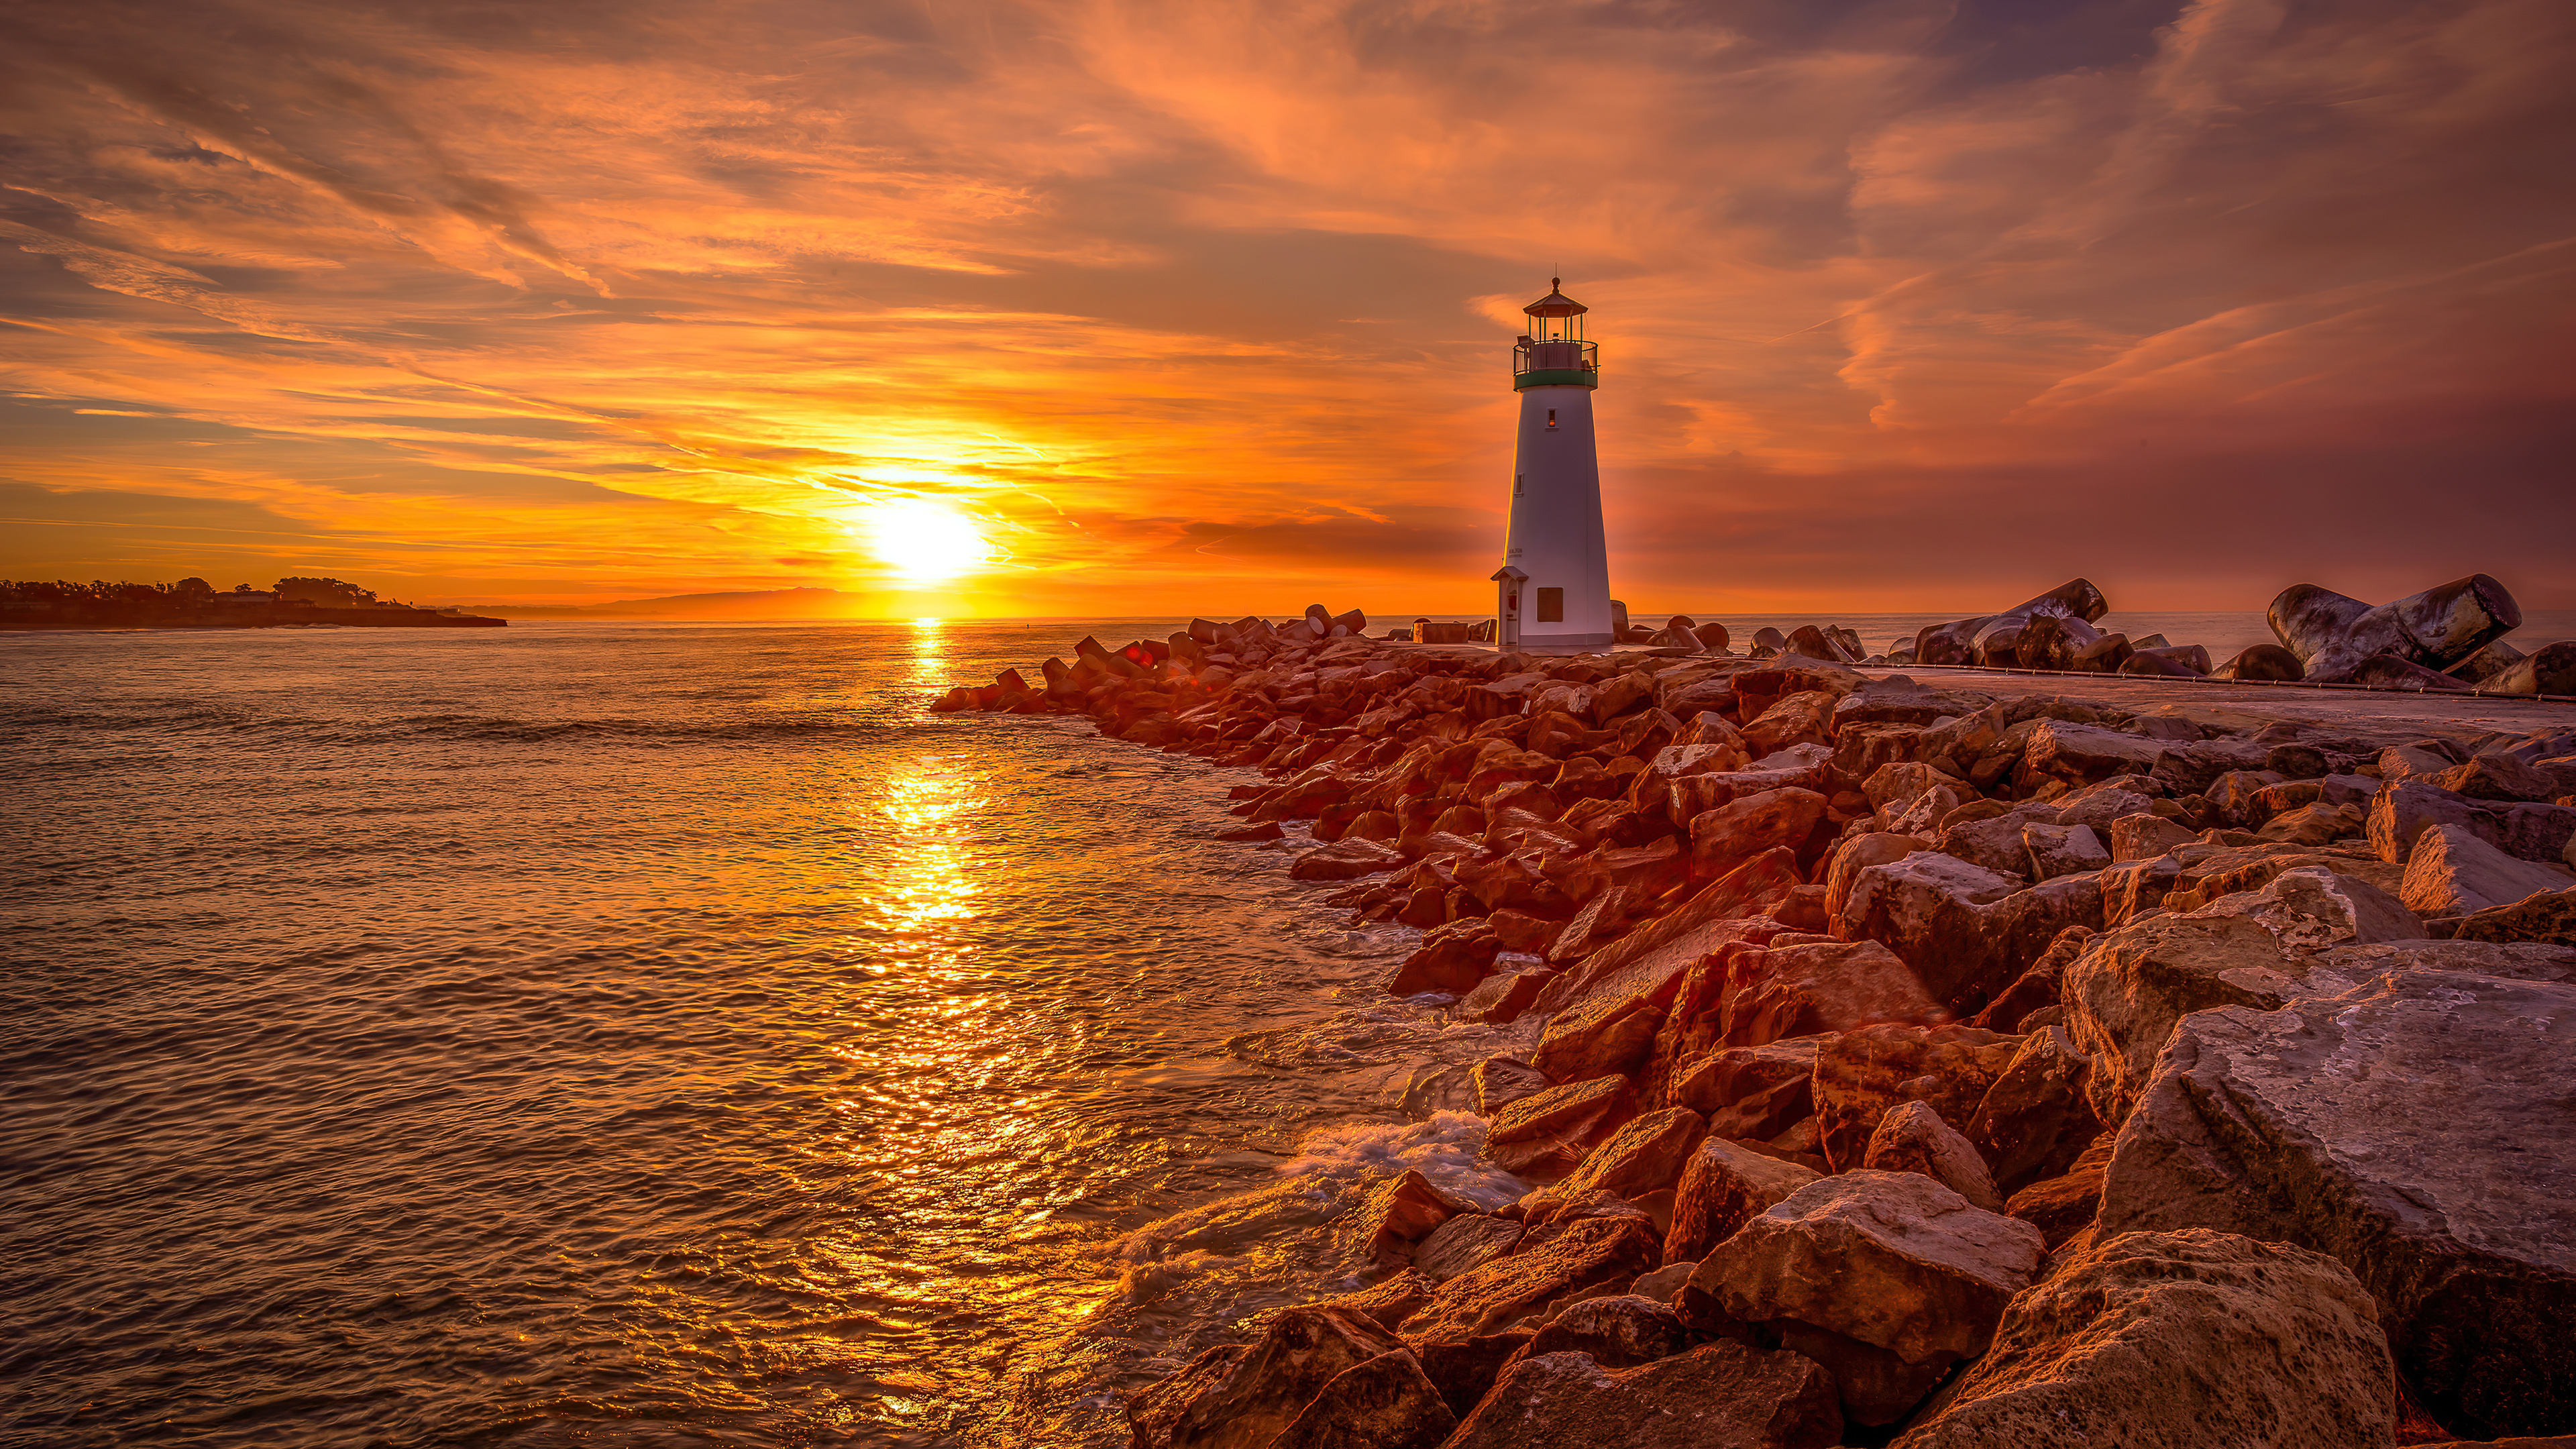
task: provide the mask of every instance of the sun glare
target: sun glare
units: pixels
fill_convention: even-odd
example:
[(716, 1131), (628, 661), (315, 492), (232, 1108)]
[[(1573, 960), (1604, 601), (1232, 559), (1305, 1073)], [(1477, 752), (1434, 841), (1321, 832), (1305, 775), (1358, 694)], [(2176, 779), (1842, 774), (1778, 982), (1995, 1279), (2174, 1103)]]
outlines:
[(907, 580), (923, 583), (947, 580), (976, 569), (989, 560), (993, 547), (970, 518), (943, 502), (917, 498), (876, 503), (853, 519), (853, 532), (862, 534), (877, 557)]

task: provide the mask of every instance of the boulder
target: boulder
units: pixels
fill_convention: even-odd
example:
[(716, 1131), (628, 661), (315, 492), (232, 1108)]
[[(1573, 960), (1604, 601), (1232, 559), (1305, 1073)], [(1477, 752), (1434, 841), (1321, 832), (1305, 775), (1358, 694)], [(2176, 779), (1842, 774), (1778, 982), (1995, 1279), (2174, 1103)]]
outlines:
[(1687, 1107), (1673, 1107), (1634, 1118), (1585, 1157), (1580, 1167), (1557, 1189), (1564, 1196), (1603, 1190), (1631, 1201), (1650, 1192), (1671, 1187), (1677, 1182), (1706, 1129), (1703, 1117)]
[(1516, 1175), (1543, 1180), (1561, 1178), (1628, 1116), (1633, 1102), (1633, 1084), (1627, 1076), (1614, 1075), (1574, 1082), (1513, 1102), (1491, 1118), (1484, 1152), (1489, 1161)]
[(1373, 1193), (1361, 1217), (1366, 1232), (1362, 1254), (1381, 1270), (1398, 1268), (1411, 1261), (1415, 1246), (1450, 1217), (1473, 1210), (1473, 1205), (1440, 1190), (1418, 1172), (1408, 1168)]
[[(1727, 982), (1721, 1010), (1718, 1041), (1728, 1047), (1757, 1047), (1767, 1043), (1884, 1023), (1927, 1024), (1943, 1021), (1948, 1015), (1902, 958), (1874, 940), (1850, 942), (1812, 942), (1747, 952), (1727, 958)], [(1686, 1089), (1676, 1095), (1690, 1100)]]
[(1829, 919), (1840, 916), (1847, 903), (1853, 883), (1859, 872), (1872, 866), (1896, 862), (1922, 848), (1923, 842), (1916, 836), (1885, 832), (1871, 832), (1844, 838), (1832, 859), (1825, 878), (1824, 908)]
[(2428, 783), (2471, 799), (2510, 803), (2532, 802), (2547, 803), (2568, 792), (2560, 788), (2558, 781), (2509, 753), (2483, 753), (2466, 762), (2432, 775)]
[(2089, 876), (2065, 876), (2020, 890), (2018, 879), (1936, 852), (1920, 852), (1893, 863), (1859, 871), (1842, 913), (1830, 925), (1837, 938), (1880, 940), (1908, 964), (1934, 1001), (1953, 1014), (1970, 1015), (2015, 979), (2070, 925), (2098, 929), (2105, 923), (2101, 883)]
[(1722, 1340), (1621, 1372), (1607, 1370), (1585, 1353), (1561, 1352), (1526, 1358), (1512, 1365), (1449, 1441), (1445, 1449), (1600, 1449), (1609, 1430), (1623, 1449), (1816, 1449), (1839, 1442), (1842, 1428), (1831, 1380), (1820, 1366), (1792, 1352), (1764, 1351)]
[(1318, 1306), (1343, 1308), (1361, 1313), (1383, 1326), (1392, 1329), (1426, 1303), (1437, 1284), (1430, 1276), (1414, 1268), (1405, 1268), (1366, 1289), (1324, 1300)]
[(1814, 790), (1793, 787), (1767, 790), (1743, 796), (1690, 818), (1691, 876), (1704, 881), (1722, 876), (1747, 859), (1773, 849), (1786, 848), (1794, 851), (1805, 843), (1825, 816), (1828, 800)]
[(2297, 654), (2279, 645), (2256, 643), (2211, 671), (2212, 678), (2270, 682), (2297, 682), (2305, 677), (2304, 668)]
[(1974, 643), (1979, 635), (1999, 624), (2015, 627), (2033, 615), (2042, 613), (2079, 617), (2089, 622), (2100, 619), (2108, 610), (2107, 601), (2090, 581), (2078, 578), (2001, 613), (1927, 627), (1917, 633), (1912, 652), (1914, 662), (1925, 665), (1958, 665), (1980, 662), (1973, 657)]
[(2321, 866), (2307, 866), (2281, 872), (2258, 890), (2226, 895), (2188, 913), (2194, 917), (2242, 916), (2263, 926), (2291, 953), (2311, 952), (2341, 945), (2424, 939), (2427, 933), (2413, 911), (2363, 879), (2338, 874)]
[(2012, 1058), (1967, 1120), (1963, 1135), (1981, 1151), (1999, 1191), (2008, 1194), (2070, 1170), (2076, 1158), (2103, 1130), (2083, 1090), (2092, 1063), (2062, 1027), (2051, 1023), (2023, 1035)]
[(1329, 1381), (1296, 1420), (1269, 1445), (1269, 1449), (1434, 1449), (1456, 1429), (1457, 1419), (1412, 1353), (1398, 1349), (1356, 1365)]
[(1690, 1158), (1677, 1191), (1664, 1251), (1667, 1259), (1697, 1259), (1733, 1235), (1742, 1225), (1820, 1177), (1810, 1169), (1711, 1134), (1702, 1140)]
[(1668, 1357), (1687, 1348), (1688, 1338), (1681, 1321), (1665, 1303), (1639, 1295), (1619, 1295), (1586, 1299), (1568, 1305), (1545, 1324), (1522, 1352), (1525, 1358), (1560, 1352), (1584, 1353), (1605, 1369), (1622, 1369)]
[(2056, 1251), (2095, 1221), (2115, 1139), (2106, 1131), (2084, 1149), (2064, 1174), (2035, 1182), (2017, 1191), (2007, 1201), (2005, 1213), (2040, 1230), (2051, 1253)]
[(2271, 931), (2246, 916), (2191, 917), (2165, 915), (2138, 921), (2102, 936), (2067, 969), (2063, 982), (2067, 1036), (2091, 1061), (2085, 1090), (2094, 1113), (2106, 1125), (2123, 1121), (2152, 1076), (2158, 1056), (2179, 1021), (2194, 1011), (2230, 1006), (2277, 1007), (2295, 993), (2302, 975)]
[(2275, 598), (2268, 612), (2275, 635), (2301, 661), (2308, 679), (2319, 682), (2348, 682), (2371, 658), (2384, 656), (2438, 670), (2462, 662), (2521, 625), (2521, 612), (2511, 596), (2493, 577), (2478, 573), (2378, 607), (2308, 584), (2294, 585)]
[(1511, 1252), (1524, 1232), (1522, 1223), (1482, 1213), (1461, 1213), (1446, 1220), (1417, 1244), (1412, 1256), (1414, 1267), (1434, 1285), (1444, 1283)]
[[(1927, 1176), (1862, 1169), (1810, 1183), (1751, 1221), (1707, 1254), (1684, 1293), (1705, 1294), (1735, 1321), (1767, 1327), (1803, 1351), (1845, 1361), (1851, 1370), (1836, 1372), (1846, 1415), (1867, 1424), (1893, 1422), (1956, 1362), (1984, 1352), (2009, 1300), (2031, 1282), (2045, 1255), (2040, 1232), (2026, 1223), (1976, 1208)], [(1804, 1326), (1831, 1338), (1795, 1333)]]
[(2415, 1400), (2454, 1434), (2576, 1432), (2576, 1228), (2576, 1159), (2559, 1150), (2567, 1124), (2565, 1063), (2576, 1049), (2576, 985), (2417, 967), (2399, 967), (2340, 994), (2303, 999), (2271, 1012), (2233, 1006), (2191, 1014), (2179, 1023), (2140, 1105), (2121, 1130), (2105, 1184), (2098, 1233), (2206, 1228), (2303, 1246), (2341, 1260), (2378, 1301), (2394, 1359)]
[(1697, 891), (1688, 901), (1595, 951), (1563, 972), (1543, 990), (1535, 1010), (1554, 1013), (1595, 997), (1662, 992), (1687, 969), (1731, 941), (1766, 940), (1778, 932), (1776, 925), (1744, 919), (1780, 900), (1800, 882), (1793, 853), (1784, 849), (1760, 855)]
[(2510, 856), (2466, 829), (2455, 825), (2434, 825), (2419, 836), (2408, 856), (2402, 897), (2407, 908), (2429, 917), (2458, 916), (2518, 902), (2530, 896), (2566, 890), (2574, 883), (2565, 872)]
[(2482, 909), (2458, 920), (2451, 930), (2451, 940), (2495, 943), (2530, 942), (2576, 947), (2576, 888), (2531, 895), (2517, 902)]
[(1556, 1081), (1577, 1081), (1633, 1072), (1644, 1062), (1664, 1019), (1666, 1008), (1680, 983), (1677, 974), (1633, 991), (1600, 995), (1550, 1020), (1533, 1054), (1530, 1063)]
[(1896, 1443), (1897, 1449), (2089, 1449), (2104, 1445), (2163, 1446), (2265, 1445), (2270, 1449), (2338, 1449), (2391, 1443), (2394, 1394), (2386, 1345), (2370, 1298), (2341, 1263), (2300, 1248), (2196, 1229), (2122, 1235), (2073, 1254), (2009, 1305), (1990, 1347)]
[(1398, 869), (1408, 863), (1403, 853), (1393, 845), (1381, 841), (1345, 838), (1300, 854), (1290, 869), (1290, 878), (1302, 881), (1342, 881)]
[(1486, 919), (1479, 917), (1454, 921), (1427, 934), (1385, 986), (1390, 995), (1405, 996), (1436, 991), (1462, 995), (1472, 992), (1491, 970), (1502, 948), (1497, 933)]
[(1508, 965), (1476, 986), (1457, 1006), (1457, 1015), (1463, 1019), (1499, 1025), (1515, 1021), (1530, 1009), (1555, 971), (1543, 963), (1531, 961)]
[(2092, 828), (2085, 825), (2027, 824), (2020, 829), (2026, 872), (2035, 882), (2072, 874), (2092, 874), (2112, 864), (2111, 852)]
[(1478, 1114), (1494, 1119), (1506, 1106), (1550, 1089), (1552, 1084), (1545, 1075), (1524, 1063), (1508, 1057), (1496, 1056), (1480, 1060), (1471, 1068), (1470, 1077)]
[(2560, 641), (2545, 646), (2482, 681), (2482, 689), (2505, 694), (2569, 696), (2576, 695), (2576, 641)]
[(1766, 1140), (1812, 1112), (1810, 1085), (1817, 1038), (1811, 1036), (1747, 1046), (1722, 1046), (1673, 1062), (1668, 1069), (1666, 1099), (1701, 1113), (1714, 1136)]
[(1126, 1407), (1136, 1449), (1267, 1449), (1331, 1381), (1346, 1371), (1404, 1346), (1395, 1336), (1363, 1314), (1342, 1308), (1304, 1306), (1282, 1309), (1255, 1343), (1209, 1349), (1181, 1370), (1134, 1396)]
[(2034, 774), (2081, 784), (2125, 774), (2148, 775), (2164, 752), (2163, 742), (2096, 726), (2042, 719), (2032, 733), (2025, 754), (2025, 766)]
[(1872, 1134), (1887, 1111), (1908, 1102), (1926, 1102), (1946, 1120), (1967, 1121), (2017, 1053), (2018, 1040), (1969, 1026), (1910, 1026), (1889, 1024), (1865, 1027), (1827, 1038), (1818, 1044), (1812, 1085), (1821, 1155), (1839, 1172), (1862, 1162)]
[(1996, 1213), (2004, 1207), (1989, 1168), (1976, 1147), (1923, 1101), (1910, 1101), (1888, 1109), (1870, 1135), (1862, 1159), (1864, 1167), (1879, 1171), (1920, 1173), (1944, 1184), (1972, 1205)]
[(1654, 1264), (1661, 1248), (1651, 1224), (1636, 1217), (1589, 1218), (1570, 1224), (1543, 1243), (1488, 1261), (1443, 1283), (1430, 1302), (1402, 1325), (1405, 1341), (1418, 1347), (1432, 1341), (1456, 1341), (1496, 1334), (1550, 1302), (1590, 1289), (1618, 1290)]

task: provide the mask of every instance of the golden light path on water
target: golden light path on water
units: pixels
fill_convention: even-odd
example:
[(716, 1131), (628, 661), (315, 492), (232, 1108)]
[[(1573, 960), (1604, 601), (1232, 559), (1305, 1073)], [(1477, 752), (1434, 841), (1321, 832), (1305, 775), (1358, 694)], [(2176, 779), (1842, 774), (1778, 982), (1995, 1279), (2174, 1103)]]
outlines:
[(1357, 1249), (1327, 1229), (1400, 1164), (1473, 1189), (1463, 1130), (1409, 1122), (1390, 1103), (1416, 1063), (1480, 1055), (1484, 1046), (1376, 989), (1402, 938), (1361, 933), (1287, 877), (1283, 850), (1224, 842), (1227, 775), (1056, 719), (925, 714), (926, 697), (1102, 636), (1168, 632), (1173, 623), (1002, 624), (928, 618), (865, 626), (515, 626), (502, 630), (0, 640), (28, 690), (3, 701), (47, 823), (26, 831), (19, 907), (56, 965), (0, 981), (13, 1151), (54, 1164), (42, 1180), (0, 1177), (0, 1253), (14, 1262), (32, 1372), (11, 1387), (42, 1442), (83, 1449), (147, 1442), (323, 1449), (350, 1444), (1115, 1448), (1121, 1398), (1263, 1309), (1351, 1285)]

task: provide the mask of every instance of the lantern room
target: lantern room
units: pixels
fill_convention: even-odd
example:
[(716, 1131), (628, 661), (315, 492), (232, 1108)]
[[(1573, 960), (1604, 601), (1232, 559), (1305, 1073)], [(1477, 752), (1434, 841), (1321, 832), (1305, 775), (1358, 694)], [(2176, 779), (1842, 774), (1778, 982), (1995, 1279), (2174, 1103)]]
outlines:
[(1562, 278), (1551, 278), (1551, 293), (1523, 308), (1531, 319), (1529, 331), (1517, 339), (1512, 356), (1516, 390), (1542, 386), (1598, 387), (1597, 344), (1585, 339), (1583, 317), (1588, 308), (1561, 293)]

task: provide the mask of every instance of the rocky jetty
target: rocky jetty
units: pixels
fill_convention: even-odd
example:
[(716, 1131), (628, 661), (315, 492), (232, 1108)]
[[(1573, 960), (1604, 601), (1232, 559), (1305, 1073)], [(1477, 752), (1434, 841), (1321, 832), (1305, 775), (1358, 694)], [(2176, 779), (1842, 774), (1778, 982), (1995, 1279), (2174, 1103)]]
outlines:
[[(1363, 1207), (1356, 1293), (1270, 1315), (1134, 1398), (1136, 1449), (1605, 1445), (2351, 1446), (2576, 1433), (2576, 1174), (2566, 1063), (2576, 1052), (2576, 728), (2391, 738), (2384, 720), (2229, 729), (2180, 707), (2133, 708), (1872, 667), (1821, 627), (1736, 656), (1723, 632), (1673, 619), (1644, 648), (1557, 659), (1370, 639), (1363, 616), (1315, 608), (1288, 624), (1208, 622), (948, 694), (942, 708), (1085, 713), (1115, 737), (1265, 773), (1235, 790), (1240, 839), (1279, 840), (1334, 905), (1423, 933), (1384, 989), (1495, 1030), (1496, 1054), (1407, 1098), (1470, 1107), (1489, 1122), (1485, 1156), (1530, 1185), (1519, 1202), (1487, 1212), (1407, 1173)], [(2275, 611), (2293, 665), (2360, 678), (2376, 667), (2436, 672), (2489, 650), (2511, 600), (2473, 580), (2377, 608), (2295, 589)], [(2024, 649), (2103, 666), (2100, 595), (2081, 581), (2007, 612), (1924, 631), (1916, 651), (1964, 662)]]

